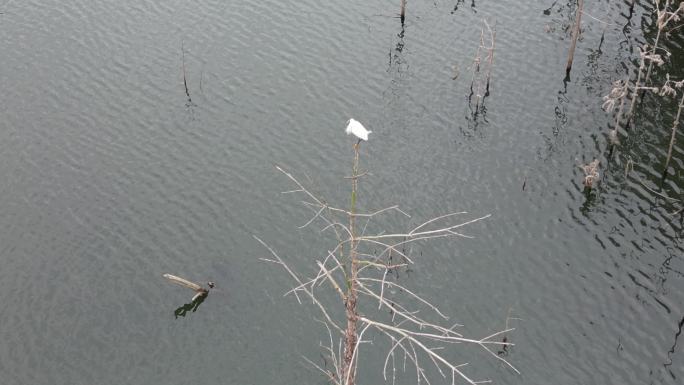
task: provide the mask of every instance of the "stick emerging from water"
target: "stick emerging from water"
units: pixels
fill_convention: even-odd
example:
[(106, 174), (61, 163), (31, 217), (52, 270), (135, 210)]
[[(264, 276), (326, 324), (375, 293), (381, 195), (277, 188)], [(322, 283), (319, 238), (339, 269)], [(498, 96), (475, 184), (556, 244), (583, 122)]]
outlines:
[(186, 94), (190, 103), (192, 103), (191, 97), (189, 91), (187, 83), (186, 75), (185, 62), (185, 56), (184, 45), (183, 40), (181, 45), (182, 53), (182, 62), (183, 80)]
[(579, 33), (580, 33), (581, 17), (583, 10), (583, 0), (578, 0), (577, 4), (576, 17), (574, 26), (572, 32), (571, 45), (569, 51), (568, 58), (566, 66), (566, 76), (569, 76), (573, 62), (574, 54)]
[(401, 3), (400, 14), (400, 18), (401, 24), (403, 27), (405, 20), (405, 14), (406, 0), (402, 0)]

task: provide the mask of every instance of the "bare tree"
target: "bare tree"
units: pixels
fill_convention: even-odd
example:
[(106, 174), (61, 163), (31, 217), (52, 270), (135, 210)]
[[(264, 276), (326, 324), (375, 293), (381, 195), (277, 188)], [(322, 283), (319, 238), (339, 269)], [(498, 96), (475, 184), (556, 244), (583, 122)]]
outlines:
[[(354, 385), (364, 337), (371, 330), (388, 338), (389, 346), (382, 371), (387, 382), (389, 369), (393, 384), (397, 370), (397, 356), (403, 361), (404, 371), (408, 361), (415, 367), (416, 381), (430, 383), (425, 363), (430, 361), (439, 374), (454, 385), (460, 378), (471, 385), (490, 381), (472, 379), (464, 370), (465, 363), (457, 364), (448, 359), (445, 348), (453, 348), (459, 344), (470, 344), (480, 347), (494, 358), (519, 373), (509, 362), (494, 351), (511, 346), (507, 334), (515, 328), (506, 328), (481, 338), (467, 338), (454, 330), (458, 325), (448, 325), (432, 322), (429, 318), (441, 318), (444, 324), (449, 318), (429, 301), (390, 278), (392, 272), (414, 263), (406, 247), (415, 243), (438, 238), (472, 238), (461, 232), (465, 226), (490, 217), (487, 215), (454, 221), (465, 216), (467, 212), (455, 212), (432, 218), (405, 232), (365, 234), (368, 224), (381, 216), (393, 212), (409, 218), (397, 205), (371, 212), (357, 211), (358, 186), (360, 178), (368, 174), (359, 169), (360, 140), (355, 144), (351, 177), (346, 177), (351, 183), (350, 209), (335, 208), (313, 193), (290, 172), (279, 166), (275, 167), (297, 187), (284, 193), (301, 194), (303, 205), (312, 210), (312, 217), (299, 228), (319, 224), (322, 231), (335, 235), (335, 246), (315, 259), (316, 272), (312, 277), (303, 278), (269, 246), (255, 235), (256, 240), (269, 250), (272, 257), (261, 259), (281, 265), (297, 284), (286, 294), (293, 294), (301, 304), (303, 294), (320, 310), (330, 341), (325, 348), (333, 367), (323, 367), (309, 361), (335, 385)], [(320, 299), (316, 289), (324, 285), (332, 289), (344, 308), (344, 321), (340, 312), (341, 308)], [(361, 311), (359, 303), (365, 303), (364, 310), (372, 303), (377, 303), (369, 315)], [(403, 298), (389, 298), (388, 291), (399, 291)], [(383, 315), (382, 308), (392, 314), (389, 320), (381, 321)], [(432, 313), (425, 317), (419, 313), (420, 308), (427, 309)]]

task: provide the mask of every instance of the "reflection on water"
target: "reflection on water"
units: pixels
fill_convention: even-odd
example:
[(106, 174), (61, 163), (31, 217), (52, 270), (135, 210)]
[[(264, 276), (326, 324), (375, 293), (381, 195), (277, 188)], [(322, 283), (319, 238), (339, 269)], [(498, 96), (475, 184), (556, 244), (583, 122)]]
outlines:
[(673, 365), (673, 358), (672, 356), (675, 352), (678, 343), (678, 339), (682, 332), (682, 328), (684, 327), (684, 315), (677, 325), (677, 330), (674, 337), (674, 341), (670, 349), (667, 353), (667, 361), (663, 365), (673, 379), (676, 379), (677, 377), (669, 367)]
[(195, 312), (208, 296), (208, 293), (204, 293), (195, 297), (194, 297), (192, 301), (183, 305), (174, 310), (174, 315), (176, 319), (180, 316), (181, 317), (185, 317), (188, 312)]
[[(465, 0), (457, 0), (453, 7), (452, 11), (451, 12), (452, 14), (458, 11), (459, 7), (465, 4)], [(475, 13), (477, 12), (476, 3), (475, 5), (475, 0), (471, 0), (470, 5), (471, 10)]]
[(600, 194), (598, 186), (593, 188), (591, 187), (585, 186), (583, 190), (584, 197), (584, 201), (582, 204), (580, 211), (585, 215), (591, 212), (599, 201), (599, 196)]

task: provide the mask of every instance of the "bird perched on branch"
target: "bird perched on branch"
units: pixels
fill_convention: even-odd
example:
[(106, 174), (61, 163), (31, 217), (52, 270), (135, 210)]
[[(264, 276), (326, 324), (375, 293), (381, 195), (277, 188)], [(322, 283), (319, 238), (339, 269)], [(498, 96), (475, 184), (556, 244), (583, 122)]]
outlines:
[(361, 123), (356, 120), (352, 118), (348, 120), (348, 124), (345, 131), (348, 136), (352, 134), (358, 138), (360, 143), (361, 140), (368, 141), (368, 136), (372, 131), (367, 130)]

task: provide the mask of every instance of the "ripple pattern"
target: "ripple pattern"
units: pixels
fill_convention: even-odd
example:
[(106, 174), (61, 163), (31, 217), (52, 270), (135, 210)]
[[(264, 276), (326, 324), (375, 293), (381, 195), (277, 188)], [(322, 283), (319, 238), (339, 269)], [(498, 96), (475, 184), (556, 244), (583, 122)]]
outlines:
[[(414, 246), (410, 253), (420, 262), (399, 280), (442, 306), (471, 336), (484, 336), (502, 328), (509, 312), (516, 318), (510, 359), (523, 374), (518, 377), (487, 357), (472, 362), (469, 371), (503, 384), (554, 383), (677, 384), (684, 371), (684, 354), (679, 339), (684, 318), (684, 268), (681, 213), (684, 148), (680, 129), (665, 180), (661, 177), (678, 102), (648, 94), (639, 103), (632, 128), (620, 132), (621, 145), (611, 151), (606, 137), (616, 118), (600, 109), (613, 81), (635, 76), (640, 45), (653, 43), (656, 31), (650, 3), (641, 1), (630, 11), (627, 2), (589, 3), (585, 12), (608, 23), (586, 18), (569, 80), (564, 70), (574, 3), (476, 2), (410, 2), (403, 27), (396, 16), (399, 5), (385, 2), (179, 1), (68, 2), (27, 0), (0, 4), (0, 177), (0, 286), (4, 315), (0, 324), (0, 374), (6, 384), (312, 383), (318, 374), (299, 367), (301, 355), (316, 360), (320, 351), (315, 313), (282, 295), (292, 284), (279, 270), (258, 260), (266, 253), (251, 237), (258, 234), (304, 272), (325, 240), (315, 229), (297, 229), (310, 218), (294, 196), (279, 194), (292, 186), (272, 166), (277, 163), (293, 171), (329, 201), (346, 205), (352, 141), (342, 133), (346, 120), (354, 116), (373, 130), (371, 141), (362, 144), (362, 167), (372, 171), (360, 189), (360, 206), (367, 210), (399, 204), (412, 219), (390, 217), (368, 228), (404, 230), (442, 213), (466, 210), (471, 217), (493, 214), (465, 231), (476, 238)], [(483, 17), (497, 27), (496, 51), (485, 108), (475, 111), (468, 99)], [(166, 271), (198, 281), (215, 280), (218, 287), (197, 312), (176, 320), (172, 311), (191, 295), (160, 278)], [(674, 34), (662, 44), (673, 55), (653, 72), (653, 83), (682, 78), (684, 37)], [(594, 159), (601, 161), (601, 181), (596, 189), (585, 192), (579, 166)], [(379, 380), (380, 358), (369, 352), (362, 372)]]

